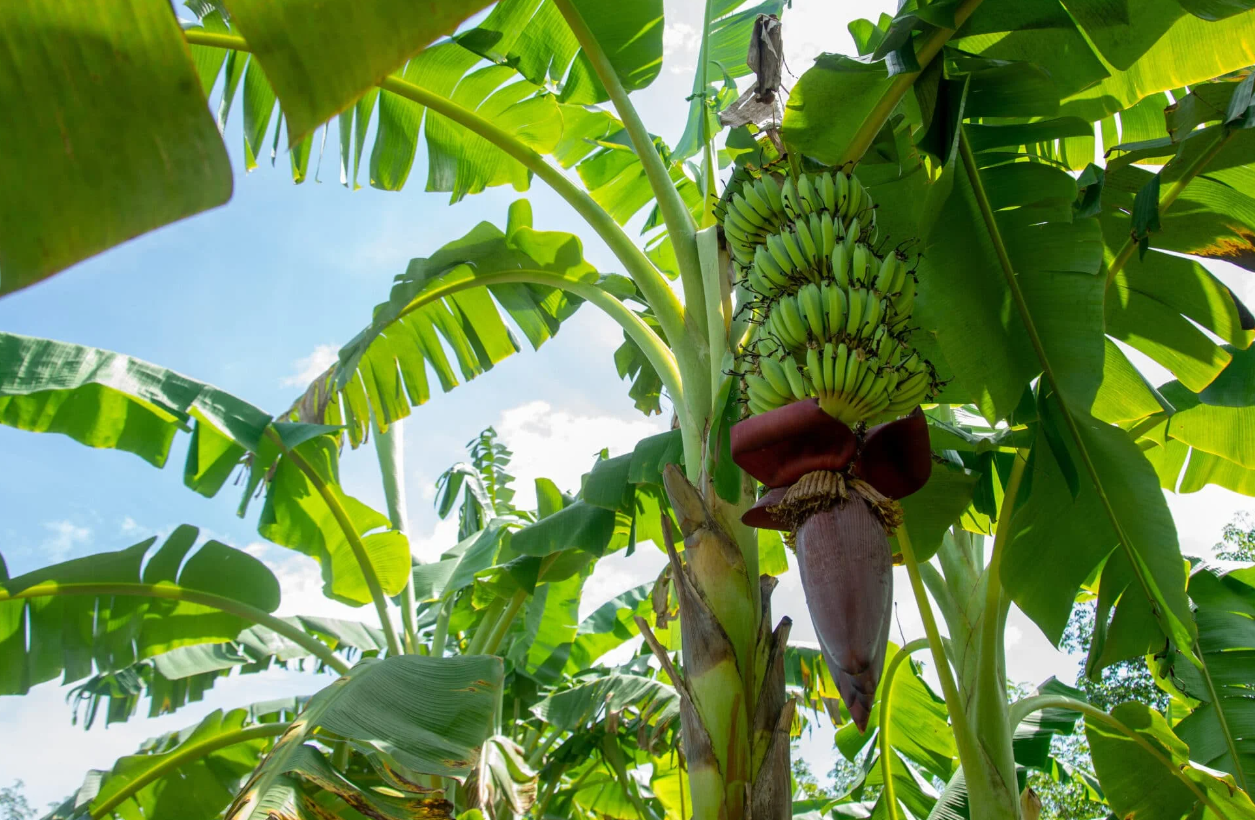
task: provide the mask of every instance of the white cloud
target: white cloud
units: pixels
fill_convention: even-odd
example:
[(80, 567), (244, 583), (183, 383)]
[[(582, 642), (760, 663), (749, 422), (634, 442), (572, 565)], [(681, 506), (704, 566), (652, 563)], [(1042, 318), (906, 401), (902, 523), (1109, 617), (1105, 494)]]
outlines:
[(503, 411), (496, 427), (501, 439), (514, 453), (510, 471), (516, 476), (517, 504), (525, 508), (535, 505), (534, 479), (541, 476), (551, 479), (564, 491), (578, 490), (581, 475), (591, 469), (599, 451), (606, 447), (612, 457), (628, 452), (643, 438), (665, 431), (668, 423), (656, 416), (647, 418), (634, 416), (627, 419), (608, 415), (580, 415), (553, 407), (546, 401), (534, 401)]
[(147, 531), (130, 516), (125, 516), (120, 526), (120, 532), (124, 535), (131, 536)]
[(310, 355), (300, 358), (293, 363), (294, 374), (280, 378), (279, 386), (304, 388), (336, 362), (338, 358), (338, 347), (330, 344), (319, 344)]
[(92, 532), (90, 528), (79, 526), (68, 520), (45, 522), (44, 526), (51, 534), (41, 543), (41, 553), (50, 562), (57, 562), (65, 559), (78, 546), (87, 544), (91, 538)]

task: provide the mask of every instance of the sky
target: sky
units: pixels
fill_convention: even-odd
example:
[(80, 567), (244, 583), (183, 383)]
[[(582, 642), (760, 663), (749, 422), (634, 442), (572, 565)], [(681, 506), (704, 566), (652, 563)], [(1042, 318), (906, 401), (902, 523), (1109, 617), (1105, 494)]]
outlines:
[[(421, 143), (410, 185), (400, 193), (363, 188), (351, 193), (339, 184), (334, 134), (318, 180), (291, 185), (282, 154), (277, 165), (244, 174), (238, 109), (225, 132), (236, 174), (234, 198), (227, 205), (140, 237), (0, 302), (0, 329), (117, 350), (207, 381), (274, 413), (282, 411), (364, 325), (410, 257), (424, 256), (483, 219), (503, 226), (508, 204), (522, 195), (533, 201), (536, 228), (568, 231), (586, 238), (586, 256), (604, 272), (619, 271), (612, 256), (563, 202), (539, 185), (524, 194), (497, 188), (449, 207), (446, 194), (425, 193), (417, 170), (426, 166)], [(429, 561), (454, 544), (456, 526), (436, 517), (432, 503), (437, 475), (464, 456), (464, 445), (490, 424), (513, 451), (519, 505), (533, 504), (531, 481), (541, 475), (572, 491), (603, 447), (613, 455), (630, 451), (638, 439), (667, 429), (670, 416), (645, 418), (635, 409), (611, 362), (622, 335), (616, 325), (586, 306), (540, 352), (520, 352), (486, 375), (422, 406), (405, 423), (407, 497), (414, 554)], [(181, 462), (187, 438), (176, 442), (170, 465), (160, 472), (130, 454), (85, 448), (65, 437), (28, 434), (0, 426), (0, 549), (14, 574), (73, 557), (122, 548), (185, 523), (261, 557), (280, 578), (284, 596), (281, 612), (373, 619), (370, 607), (354, 611), (323, 599), (318, 569), (311, 559), (261, 542), (255, 530), (258, 504), (246, 520), (234, 516), (238, 497), (229, 488), (207, 500), (182, 487)], [(31, 803), (40, 807), (71, 794), (88, 768), (106, 768), (149, 736), (193, 724), (209, 711), (285, 695), (311, 694), (329, 681), (324, 677), (276, 671), (221, 680), (204, 701), (162, 718), (84, 730), (71, 724), (65, 689), (46, 683), (25, 697), (0, 697), (0, 735), (17, 741), (0, 745), (0, 786), (21, 778)], [(698, 42), (699, 1), (668, 2), (663, 72), (651, 87), (633, 97), (647, 125), (673, 145), (682, 130)], [(845, 22), (896, 8), (894, 0), (798, 0), (784, 18), (786, 65), (796, 76), (822, 51), (854, 53)], [(1207, 554), (1237, 510), (1255, 510), (1255, 501), (1211, 487), (1193, 495), (1169, 498), (1186, 554)], [(1007, 634), (1009, 675), (1034, 684), (1054, 675), (1072, 681), (1077, 661), (1056, 651), (1028, 618), (1013, 610)], [(581, 616), (620, 592), (656, 577), (665, 558), (648, 545), (626, 559), (621, 553), (602, 561), (586, 588)], [(348, 491), (378, 509), (385, 509), (372, 447), (344, 454), (341, 479)], [(774, 596), (776, 616), (791, 615), (795, 642), (815, 641), (795, 570), (788, 572)], [(896, 570), (897, 642), (924, 634), (905, 573)], [(831, 729), (821, 722), (802, 742), (802, 754), (821, 777), (832, 765)], [(1209, 266), (1249, 304), (1255, 304), (1255, 288), (1234, 269), (1219, 263)], [(1157, 382), (1168, 379), (1162, 370), (1147, 365)]]

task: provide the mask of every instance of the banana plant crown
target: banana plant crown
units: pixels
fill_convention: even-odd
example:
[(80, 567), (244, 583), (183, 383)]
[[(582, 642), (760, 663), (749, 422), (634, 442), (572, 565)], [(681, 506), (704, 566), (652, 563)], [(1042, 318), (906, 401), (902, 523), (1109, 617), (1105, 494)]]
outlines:
[(934, 395), (939, 387), (935, 370), (908, 342), (917, 282), (911, 259), (899, 247), (878, 252), (877, 208), (858, 178), (838, 168), (783, 177), (782, 183), (769, 170), (745, 180), (722, 201), (719, 215), (727, 247), (759, 329), (741, 357), (742, 389), (750, 415), (758, 415), (796, 401), (816, 398), (821, 409), (849, 426), (869, 419), (897, 417)]

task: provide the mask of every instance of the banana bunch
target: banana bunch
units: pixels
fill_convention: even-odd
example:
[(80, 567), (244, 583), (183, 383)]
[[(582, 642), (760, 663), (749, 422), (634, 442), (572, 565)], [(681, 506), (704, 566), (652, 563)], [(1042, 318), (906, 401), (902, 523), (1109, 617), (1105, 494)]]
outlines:
[[(787, 177), (782, 186), (770, 174), (746, 181), (723, 207), (723, 228), (728, 249), (740, 268), (747, 272), (754, 268), (760, 257), (758, 251), (771, 240), (770, 255), (774, 261), (776, 274), (786, 278), (794, 272), (817, 275), (816, 266), (825, 266), (838, 240), (875, 230), (875, 214), (870, 197), (859, 181), (839, 171), (813, 175), (802, 174), (797, 181)], [(780, 274), (782, 268), (790, 274)]]
[(870, 243), (875, 238), (875, 212), (869, 195), (857, 179), (837, 170), (785, 179), (782, 185), (769, 175), (747, 181), (724, 205), (723, 225), (728, 247), (743, 275), (742, 283), (753, 293), (756, 313), (760, 319), (759, 340), (771, 340), (770, 355), (756, 355), (742, 382), (751, 414), (760, 414), (792, 402), (814, 397), (825, 411), (849, 425), (871, 418), (907, 412), (936, 389), (933, 369), (904, 340), (912, 314), (917, 282), (905, 255), (895, 251), (879, 257)]

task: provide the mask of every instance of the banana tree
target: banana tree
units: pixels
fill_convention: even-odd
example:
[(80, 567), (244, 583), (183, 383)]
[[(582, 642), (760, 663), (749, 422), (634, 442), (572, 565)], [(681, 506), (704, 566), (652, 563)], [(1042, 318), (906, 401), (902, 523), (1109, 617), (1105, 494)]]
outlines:
[[(3, 13), (16, 65), (82, 40), (95, 45), (40, 76), (46, 87), (0, 85), (0, 100), (41, 115), (3, 165), (11, 185), (44, 164), (60, 168), (56, 216), (21, 206), (42, 230), (0, 232), (5, 290), (26, 285), (123, 238), (225, 200), (225, 156), (204, 99), (215, 87), (221, 122), (242, 80), (246, 163), (255, 163), (278, 103), (287, 122), (294, 178), (301, 181), (318, 123), (337, 117), (343, 181), (353, 186), (370, 128), (370, 184), (392, 190), (407, 182), (421, 133), (429, 151), (428, 187), (460, 198), (496, 184), (548, 184), (610, 249), (627, 276), (600, 275), (582, 260), (577, 239), (533, 230), (529, 207), (516, 205), (504, 232), (488, 225), (410, 266), (365, 329), (283, 420), (222, 434), (223, 416), (189, 399), (136, 409), (149, 425), (196, 419), (188, 484), (212, 492), (246, 451), (254, 478), (330, 510), (330, 519), (268, 502), (262, 535), (321, 557), (332, 594), (377, 607), (390, 655), (418, 646), (408, 565), (378, 560), (406, 527), (401, 507), (375, 520), (336, 494), (331, 436), (342, 427), (355, 447), (374, 425), (390, 499), (396, 499), (396, 423), (429, 398), (428, 367), (448, 390), (457, 382), (445, 344), (468, 379), (519, 349), (504, 314), (538, 347), (582, 301), (602, 309), (626, 334), (616, 363), (645, 410), (666, 391), (679, 433), (589, 474), (582, 498), (521, 531), (510, 543), (532, 559), (572, 543), (611, 544), (620, 518), (649, 527), (667, 547), (682, 636), (679, 664), (644, 620), (636, 623), (678, 695), (688, 813), (700, 818), (789, 816), (788, 621), (773, 625), (759, 545), (765, 525), (794, 531), (818, 632), (854, 730), (876, 725), (883, 771), (876, 812), (1020, 817), (1016, 738), (1051, 733), (1037, 708), (1074, 709), (1113, 751), (1134, 745), (1150, 760), (1098, 767), (1114, 809), (1126, 813), (1167, 768), (1190, 798), (1153, 804), (1167, 812), (1245, 816), (1236, 734), (1229, 732), (1228, 780), (1185, 765), (1162, 716), (1099, 711), (1065, 694), (1008, 704), (1002, 628), (1013, 602), (1057, 642), (1078, 594), (1098, 596), (1089, 670), (1165, 648), (1193, 666), (1204, 664), (1175, 529), (1159, 488), (1191, 492), (1210, 483), (1250, 493), (1250, 312), (1192, 256), (1249, 264), (1255, 210), (1250, 193), (1253, 12), (1248, 3), (943, 0), (905, 2), (894, 17), (850, 24), (861, 58), (823, 54), (785, 97), (779, 86), (779, 4), (706, 3), (687, 129), (674, 152), (646, 129), (629, 96), (658, 75), (664, 18), (660, 1), (613, 8), (583, 0), (501, 1), (481, 21), (423, 49), (477, 5), (422, 17), (391, 3), (364, 13), (344, 0), (313, 16), (289, 3), (194, 3), (186, 26), (135, 0), (125, 20), (82, 13), (69, 31), (52, 12), (22, 3)], [(890, 706), (903, 659), (926, 646), (939, 682), (954, 755), (913, 768)], [(905, 564), (927, 637), (885, 659), (885, 581), (890, 560)], [(92, 443), (136, 447), (65, 415), (20, 410), (17, 426), (62, 430)], [(137, 106), (68, 119), (82, 74)], [(128, 157), (176, 143), (185, 161), (129, 179)], [(1178, 381), (1157, 392), (1125, 353), (1131, 347), (1170, 370)], [(862, 573), (877, 594), (851, 586), (824, 600), (832, 569)], [(134, 195), (145, 207), (99, 209), (100, 186)], [(620, 226), (647, 207), (643, 249)], [(51, 361), (71, 391), (98, 381)], [(135, 57), (103, 73), (100, 43)], [(94, 149), (126, 186), (91, 175)], [(919, 771), (950, 781), (931, 804)], [(403, 595), (402, 630), (392, 629), (387, 596)], [(931, 408), (876, 436), (918, 401)], [(753, 423), (787, 410), (792, 428)], [(64, 203), (109, 219), (67, 219)], [(87, 146), (105, 133), (145, 139)], [(334, 519), (340, 535), (321, 538), (316, 524)], [(739, 99), (731, 88), (752, 71), (755, 80)], [(32, 248), (30, 236), (66, 239)], [(773, 450), (750, 468), (746, 453)]]

